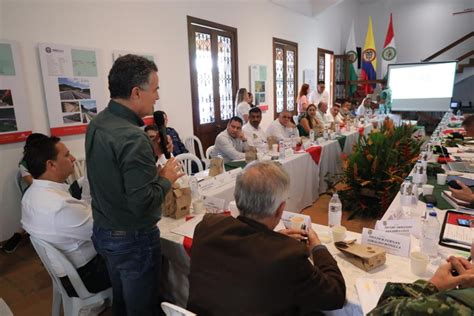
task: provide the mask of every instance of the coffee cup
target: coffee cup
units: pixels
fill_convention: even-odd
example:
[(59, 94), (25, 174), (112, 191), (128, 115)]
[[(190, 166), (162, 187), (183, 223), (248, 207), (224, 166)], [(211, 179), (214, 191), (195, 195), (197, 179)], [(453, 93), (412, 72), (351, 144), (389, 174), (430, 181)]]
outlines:
[(418, 275), (422, 275), (426, 272), (429, 261), (429, 257), (425, 254), (421, 252), (413, 252), (410, 254), (410, 258), (411, 270), (414, 274)]
[(437, 176), (437, 184), (440, 185), (445, 185), (447, 180), (447, 174), (443, 173), (438, 173)]
[(347, 229), (343, 226), (338, 225), (332, 227), (332, 233), (334, 242), (343, 241), (345, 240), (346, 234)]
[(304, 218), (297, 216), (295, 216), (290, 219), (290, 227), (291, 229), (300, 230), (304, 228), (305, 222)]
[(422, 186), (423, 195), (425, 196), (434, 194), (433, 193), (434, 186), (433, 185), (425, 184), (423, 185)]

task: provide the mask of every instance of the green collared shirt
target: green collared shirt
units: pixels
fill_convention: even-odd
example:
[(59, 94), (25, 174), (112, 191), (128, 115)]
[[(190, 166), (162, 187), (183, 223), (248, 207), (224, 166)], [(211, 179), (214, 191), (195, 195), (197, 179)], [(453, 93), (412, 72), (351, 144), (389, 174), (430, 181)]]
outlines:
[(87, 129), (85, 145), (88, 178), (90, 183), (94, 224), (103, 228), (115, 230), (137, 230), (151, 227), (157, 223), (161, 217), (161, 209), (166, 194), (171, 188), (170, 180), (160, 177), (157, 173), (152, 145), (144, 131), (140, 128), (144, 123), (135, 113), (128, 108), (116, 102), (111, 100), (105, 110), (100, 113), (92, 120)]

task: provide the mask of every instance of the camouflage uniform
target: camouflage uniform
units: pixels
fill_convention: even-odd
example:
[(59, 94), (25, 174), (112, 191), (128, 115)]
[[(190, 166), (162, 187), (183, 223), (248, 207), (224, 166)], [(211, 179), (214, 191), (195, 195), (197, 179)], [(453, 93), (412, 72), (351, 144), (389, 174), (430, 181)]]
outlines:
[(376, 308), (367, 314), (371, 316), (386, 315), (429, 315), (470, 316), (474, 315), (474, 288), (446, 290), (441, 292), (431, 283), (424, 280), (419, 280), (411, 284), (399, 283), (388, 283), (385, 288), (380, 298)]

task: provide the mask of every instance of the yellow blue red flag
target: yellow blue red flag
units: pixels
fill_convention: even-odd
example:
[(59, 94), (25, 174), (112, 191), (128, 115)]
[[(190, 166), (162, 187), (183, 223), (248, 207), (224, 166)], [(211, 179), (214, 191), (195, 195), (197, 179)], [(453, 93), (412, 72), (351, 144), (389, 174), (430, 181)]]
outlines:
[[(377, 66), (376, 57), (377, 57), (372, 25), (372, 19), (369, 15), (368, 27), (364, 47), (362, 53), (362, 64), (360, 76), (360, 80), (376, 80), (376, 72)], [(364, 84), (364, 90), (366, 94), (371, 94), (375, 88), (375, 84)]]

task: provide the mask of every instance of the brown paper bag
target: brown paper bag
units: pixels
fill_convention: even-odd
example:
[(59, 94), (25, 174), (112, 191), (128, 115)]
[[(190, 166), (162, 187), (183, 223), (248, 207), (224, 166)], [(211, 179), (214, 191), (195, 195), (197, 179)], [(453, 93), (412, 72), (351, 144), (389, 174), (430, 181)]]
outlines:
[(216, 176), (224, 172), (224, 161), (222, 157), (215, 157), (210, 160), (209, 176), (211, 177)]
[(246, 163), (248, 163), (252, 161), (257, 160), (257, 151), (255, 147), (251, 146), (249, 146), (249, 148), (245, 153), (245, 159)]
[(386, 260), (386, 253), (384, 249), (380, 247), (372, 245), (364, 245), (353, 242), (336, 242), (335, 245), (337, 249), (344, 253), (349, 262), (362, 269), (366, 271), (369, 271), (375, 268), (384, 264)]
[(173, 218), (178, 219), (190, 214), (190, 207), (192, 199), (191, 195), (191, 191), (189, 187), (181, 188), (178, 183), (174, 183), (171, 190), (167, 194), (165, 198), (165, 202), (164, 215), (165, 216)]

